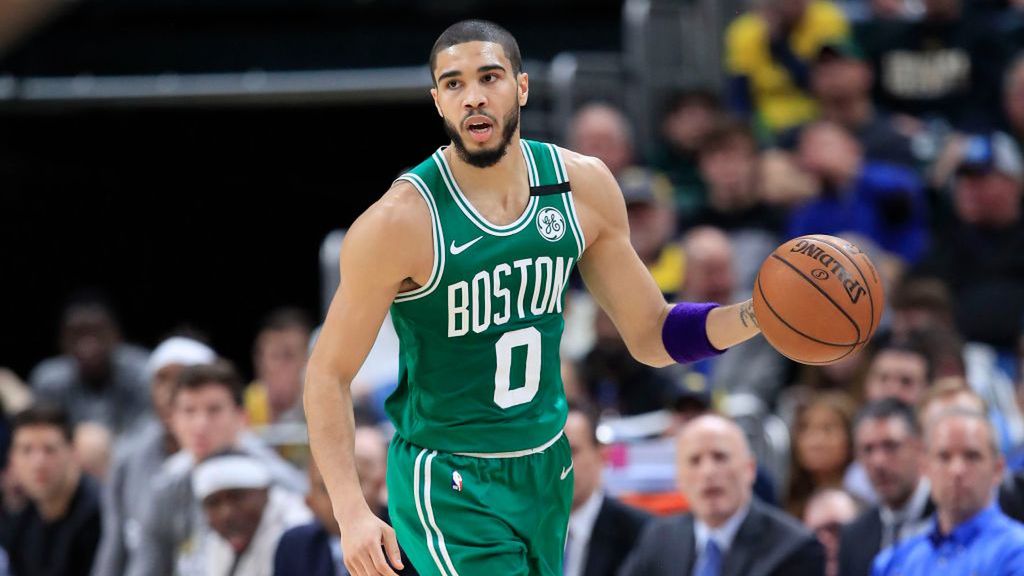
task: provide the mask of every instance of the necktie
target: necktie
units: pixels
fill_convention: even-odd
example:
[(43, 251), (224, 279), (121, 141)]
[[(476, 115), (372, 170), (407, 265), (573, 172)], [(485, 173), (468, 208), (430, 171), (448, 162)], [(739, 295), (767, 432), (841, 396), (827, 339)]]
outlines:
[(695, 576), (720, 576), (722, 561), (722, 554), (721, 550), (715, 541), (709, 538), (700, 559), (700, 565)]

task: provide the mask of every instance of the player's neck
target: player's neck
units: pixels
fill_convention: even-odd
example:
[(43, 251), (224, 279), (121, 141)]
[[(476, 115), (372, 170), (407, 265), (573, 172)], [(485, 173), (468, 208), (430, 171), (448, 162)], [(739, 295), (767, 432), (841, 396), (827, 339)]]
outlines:
[(459, 186), (467, 196), (504, 196), (513, 197), (521, 194), (522, 190), (530, 188), (527, 167), (520, 149), (520, 141), (517, 134), (510, 141), (505, 155), (494, 165), (484, 168), (477, 167), (462, 160), (453, 146), (448, 146), (444, 153)]

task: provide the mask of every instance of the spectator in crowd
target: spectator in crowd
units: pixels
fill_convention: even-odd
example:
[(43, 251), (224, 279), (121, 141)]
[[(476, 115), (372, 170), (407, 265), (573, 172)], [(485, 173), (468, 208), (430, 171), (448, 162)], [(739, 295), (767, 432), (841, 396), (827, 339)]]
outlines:
[(963, 10), (963, 0), (925, 0), (923, 18), (915, 20), (875, 20), (858, 30), (858, 39), (878, 74), (878, 81), (875, 86), (875, 100), (888, 110), (921, 118), (943, 118), (961, 129), (990, 129), (998, 118), (1001, 75), (1006, 59), (1001, 40), (987, 17)]
[(865, 396), (868, 403), (886, 398), (895, 398), (911, 406), (916, 406), (921, 402), (931, 383), (933, 374), (931, 358), (922, 337), (916, 331), (903, 338), (880, 338), (872, 357), (864, 382)]
[(1024, 238), (1024, 225), (1021, 218), (1021, 187), (1024, 182), (1024, 161), (1018, 148), (1010, 137), (1002, 133), (964, 137), (952, 144), (956, 158), (956, 175), (953, 188), (953, 218), (937, 222), (930, 251), (914, 272), (915, 276), (937, 277), (946, 283), (952, 291), (957, 327), (967, 341), (987, 343), (999, 349), (1012, 350), (1021, 331), (1021, 320), (1024, 316)]
[[(311, 522), (291, 528), (284, 533), (278, 545), (274, 561), (274, 576), (332, 576), (348, 574), (343, 562), (340, 544), (340, 531), (324, 481), (314, 460), (310, 458), (308, 464), (310, 489), (306, 497), (306, 503), (315, 516)], [(373, 426), (357, 424), (354, 437), (354, 456), (363, 496), (379, 517), (387, 518), (386, 503), (383, 498), (386, 463), (386, 441), (379, 429)], [(405, 568), (399, 573), (405, 576), (417, 574), (403, 552), (403, 564)]]
[(107, 478), (111, 460), (112, 443), (113, 439), (110, 432), (104, 425), (94, 422), (81, 422), (74, 427), (73, 446), (75, 457), (79, 464), (83, 473), (104, 484)]
[(580, 366), (580, 375), (585, 401), (595, 406), (603, 413), (626, 415), (642, 414), (663, 408), (676, 383), (687, 374), (687, 368), (680, 365), (656, 368), (641, 363), (632, 358), (621, 336), (607, 314), (599, 309), (595, 311), (594, 322), (595, 341), (593, 347), (584, 358)]
[[(1002, 420), (1001, 415), (991, 409), (985, 400), (976, 392), (967, 386), (966, 382), (950, 379), (943, 382), (938, 382), (918, 408), (918, 419), (925, 428), (934, 423), (942, 413), (954, 409), (970, 410), (987, 416), (996, 431), (997, 445), (1001, 434), (998, 427)], [(999, 499), (1000, 505), (1004, 513), (1018, 521), (1024, 522), (1024, 473), (1019, 472), (1007, 474), (1000, 488)]]
[(680, 229), (684, 231), (700, 225), (714, 226), (727, 233), (732, 243), (736, 258), (734, 263), (738, 286), (752, 286), (758, 270), (765, 257), (779, 244), (779, 237), (785, 218), (777, 207), (766, 204), (762, 199), (757, 181), (759, 156), (755, 137), (748, 124), (731, 118), (724, 118), (715, 124), (703, 142), (698, 155), (700, 174), (707, 187), (707, 200), (705, 205), (695, 213), (682, 215)]
[(928, 529), (934, 508), (929, 497), (929, 482), (922, 475), (924, 449), (919, 426), (912, 408), (895, 398), (887, 398), (870, 403), (864, 407), (858, 415), (855, 427), (855, 445), (858, 461), (865, 471), (879, 502), (859, 516), (842, 531), (839, 552), (839, 575), (844, 576), (866, 576), (871, 573), (872, 563), (879, 551), (899, 543)]
[(223, 360), (212, 364), (189, 366), (180, 373), (172, 397), (172, 429), (182, 450), (165, 461), (158, 474), (151, 480), (152, 492), (141, 513), (142, 521), (139, 546), (129, 560), (127, 572), (128, 576), (165, 576), (180, 571), (200, 570), (203, 565), (202, 551), (198, 546), (208, 528), (192, 492), (191, 474), (195, 464), (220, 451), (237, 449), (258, 459), (266, 466), (275, 484), (298, 493), (306, 493), (305, 477), (245, 429), (241, 379), (231, 365)]
[(616, 178), (626, 169), (635, 165), (634, 136), (632, 124), (622, 111), (608, 103), (592, 102), (581, 107), (574, 115), (570, 125), (568, 138), (571, 148), (582, 154), (595, 157), (603, 161)]
[(124, 574), (130, 558), (137, 548), (141, 538), (143, 503), (151, 501), (154, 477), (167, 459), (180, 448), (171, 431), (173, 410), (172, 399), (179, 375), (186, 367), (213, 363), (216, 359), (216, 353), (205, 344), (190, 338), (175, 336), (165, 340), (154, 349), (145, 368), (151, 382), (150, 389), (153, 408), (157, 418), (148, 422), (133, 434), (116, 452), (111, 473), (103, 494), (104, 533), (100, 544), (93, 576), (120, 576)]
[(150, 416), (144, 368), (148, 354), (145, 350), (122, 342), (119, 328), (109, 305), (96, 295), (83, 295), (74, 297), (64, 310), (61, 323), (60, 344), (63, 355), (45, 360), (35, 367), (29, 377), (31, 386), (38, 399), (62, 406), (68, 411), (74, 423), (92, 421), (101, 423), (118, 435)]
[(985, 416), (974, 411), (955, 409), (937, 415), (926, 427), (926, 472), (931, 485), (931, 495), (936, 507), (935, 521), (928, 531), (879, 554), (874, 563), (873, 574), (877, 576), (951, 574), (983, 574), (995, 576), (1024, 574), (1024, 527), (1003, 514), (992, 496), (1002, 477), (1004, 466), (993, 428)]
[(872, 100), (873, 71), (860, 48), (851, 40), (829, 44), (822, 47), (812, 65), (810, 83), (812, 92), (819, 104), (822, 119), (835, 123), (849, 131), (859, 141), (866, 160), (900, 165), (916, 169), (918, 161), (912, 151), (910, 138), (895, 129), (893, 122), (885, 115), (878, 111)]
[(853, 402), (846, 394), (837, 391), (821, 393), (809, 403), (797, 411), (792, 441), (792, 461), (787, 499), (787, 511), (801, 519), (808, 499), (817, 490), (828, 488), (842, 488), (845, 472), (853, 459), (852, 438)]
[(82, 474), (74, 456), (72, 444), (72, 429), (69, 415), (60, 407), (37, 403), (15, 416), (11, 461), (13, 473), (29, 498), (28, 505), (12, 519), (8, 541), (3, 544), (10, 555), (11, 572), (16, 576), (87, 576), (90, 572), (102, 530), (99, 487), (94, 481)]
[[(688, 301), (702, 301), (729, 304), (749, 297), (749, 293), (739, 291), (735, 273), (735, 253), (729, 237), (719, 229), (708, 226), (701, 226), (688, 231), (681, 241), (686, 255), (687, 269), (681, 299)], [(692, 370), (704, 375), (714, 389), (731, 393), (748, 392), (759, 398), (773, 398), (782, 384), (784, 376), (785, 360), (763, 339), (754, 339), (738, 345), (725, 354), (704, 360), (690, 365)]]
[(236, 574), (248, 576), (272, 576), (274, 557), (281, 536), (287, 529), (307, 522), (311, 516), (300, 496), (272, 485), (270, 474), (259, 460), (241, 453), (228, 452), (210, 457), (198, 464), (192, 475), (192, 489), (211, 529), (198, 544), (204, 550), (203, 573), (211, 575), (220, 574)]
[(906, 338), (912, 332), (922, 333), (935, 329), (948, 331), (955, 329), (952, 298), (948, 286), (943, 282), (935, 278), (907, 278), (898, 284), (889, 296), (891, 311), (890, 331), (895, 339)]
[(1019, 148), (1024, 142), (1024, 55), (1018, 55), (1006, 69), (1003, 82), (1003, 113), (1005, 117), (1004, 126), (1008, 134), (1013, 137)]
[(604, 462), (603, 449), (597, 438), (597, 413), (588, 407), (572, 405), (565, 426), (565, 434), (570, 444), (574, 469), (574, 489), (563, 570), (564, 576), (615, 576), (628, 555), (634, 547), (642, 529), (649, 519), (647, 514), (624, 504), (604, 493), (601, 478)]
[(808, 500), (803, 519), (804, 525), (813, 532), (825, 550), (826, 562), (824, 576), (839, 576), (839, 542), (841, 530), (859, 514), (857, 502), (847, 493), (841, 490), (828, 488), (817, 492)]
[(245, 392), (245, 406), (249, 425), (253, 427), (282, 422), (304, 422), (304, 414), (301, 403), (301, 398), (305, 366), (308, 354), (312, 322), (304, 311), (296, 308), (282, 308), (272, 312), (265, 320), (256, 338), (253, 353), (253, 363), (257, 380), (248, 386)]
[(740, 16), (729, 25), (725, 33), (725, 65), (729, 80), (727, 92), (729, 107), (743, 118), (753, 118), (767, 134), (776, 134), (815, 118), (817, 107), (809, 90), (809, 64), (823, 45), (844, 40), (849, 34), (848, 24), (841, 10), (831, 2), (820, 0), (764, 0), (754, 9)]
[(899, 256), (907, 263), (917, 262), (925, 250), (928, 231), (926, 225), (927, 207), (923, 184), (915, 172), (907, 168), (867, 160), (860, 144), (847, 130), (832, 122), (822, 121), (808, 126), (801, 131), (798, 147), (799, 165), (818, 182), (818, 196), (793, 208), (787, 224), (787, 236), (792, 237), (814, 233), (837, 234), (845, 232), (856, 232), (868, 237), (885, 250)]
[(677, 447), (678, 485), (691, 505), (691, 512), (684, 515), (656, 519), (648, 524), (621, 572), (623, 576), (697, 575), (742, 574), (752, 576), (820, 576), (824, 569), (824, 553), (819, 541), (795, 520), (753, 498), (751, 491), (755, 474), (755, 462), (742, 430), (730, 420), (714, 415), (706, 415), (693, 420), (679, 434)]
[(704, 185), (698, 172), (697, 155), (704, 145), (705, 139), (722, 113), (721, 105), (716, 94), (706, 89), (698, 88), (680, 91), (669, 97), (667, 107), (660, 123), (660, 133), (662, 140), (651, 161), (651, 165), (668, 176), (674, 188), (675, 206), (680, 215), (690, 215), (704, 203)]
[(669, 298), (675, 296), (680, 287), (684, 265), (680, 248), (670, 242), (675, 232), (676, 216), (671, 197), (671, 185), (665, 175), (642, 168), (632, 167), (620, 172), (617, 179), (626, 204), (631, 244), (651, 273), (662, 292)]

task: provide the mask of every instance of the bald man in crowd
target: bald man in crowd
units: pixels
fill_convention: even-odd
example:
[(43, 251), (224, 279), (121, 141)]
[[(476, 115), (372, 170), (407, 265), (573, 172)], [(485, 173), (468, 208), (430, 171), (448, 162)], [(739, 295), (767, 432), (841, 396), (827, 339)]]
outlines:
[(691, 506), (691, 513), (658, 519), (648, 525), (622, 571), (623, 576), (819, 576), (823, 574), (825, 561), (823, 548), (813, 535), (794, 519), (752, 497), (756, 463), (742, 430), (732, 420), (716, 415), (705, 415), (693, 420), (682, 429), (677, 440), (677, 470), (679, 487)]

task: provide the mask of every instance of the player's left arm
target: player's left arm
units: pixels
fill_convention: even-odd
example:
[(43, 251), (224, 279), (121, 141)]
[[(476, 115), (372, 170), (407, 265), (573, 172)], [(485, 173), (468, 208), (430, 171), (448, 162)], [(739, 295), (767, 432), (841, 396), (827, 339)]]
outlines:
[(668, 304), (629, 241), (628, 219), (622, 194), (612, 174), (600, 160), (565, 151), (563, 153), (586, 243), (585, 252), (579, 263), (581, 274), (594, 299), (608, 314), (617, 327), (633, 357), (650, 366), (665, 366), (677, 361), (687, 361), (723, 350), (748, 339), (760, 332), (750, 301), (719, 307)]

